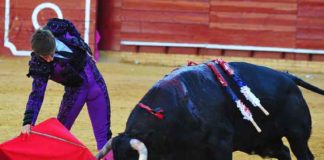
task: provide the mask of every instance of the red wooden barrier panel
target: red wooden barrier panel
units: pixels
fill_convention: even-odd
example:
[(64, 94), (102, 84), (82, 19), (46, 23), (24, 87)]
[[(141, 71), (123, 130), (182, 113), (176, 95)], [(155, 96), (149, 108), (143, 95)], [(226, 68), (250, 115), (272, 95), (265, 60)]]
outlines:
[(210, 25), (210, 35), (211, 39), (210, 43), (223, 44), (231, 44), (242, 45), (259, 46), (284, 47), (293, 48), (295, 45), (295, 37), (296, 31), (295, 27), (297, 6), (295, 1), (260, 1), (256, 0), (246, 1), (237, 0), (233, 1), (211, 0)]
[[(117, 38), (122, 44), (121, 50), (126, 51), (154, 52), (163, 51), (170, 54), (170, 48), (191, 47), (185, 44), (193, 44), (193, 50), (188, 49), (178, 50), (182, 53), (187, 52), (189, 54), (212, 54), (212, 50), (220, 50), (221, 53), (215, 51), (215, 55), (244, 56), (253, 56), (263, 58), (279, 58), (309, 60), (317, 60), (324, 55), (324, 31), (324, 21), (322, 20), (324, 16), (324, 2), (320, 0), (251, 0), (247, 1), (237, 0), (226, 1), (220, 0), (204, 0), (194, 1), (184, 0), (180, 1), (164, 0), (158, 0), (154, 1), (148, 0), (118, 0), (123, 2), (118, 7), (118, 11), (119, 15), (116, 19), (120, 25), (116, 25), (111, 29), (121, 34)], [(230, 50), (240, 50), (239, 47), (246, 51), (234, 52)], [(291, 53), (303, 54), (305, 55), (291, 56)], [(199, 45), (198, 50), (193, 52)], [(313, 54), (317, 56), (308, 55)]]
[[(64, 17), (73, 21), (82, 34), (88, 33), (85, 37), (89, 42), (90, 46), (94, 49), (95, 33), (97, 27), (101, 36), (100, 49), (107, 50), (120, 50), (154, 52), (162, 51), (169, 52), (171, 47), (167, 43), (177, 43), (184, 44), (193, 43), (198, 50), (184, 49), (181, 54), (188, 50), (188, 54), (211, 54), (213, 50), (221, 51), (221, 55), (235, 55), (240, 56), (254, 55), (263, 57), (268, 55), (272, 58), (280, 57), (289, 59), (301, 59), (320, 60), (324, 55), (324, 2), (320, 0), (251, 0), (247, 1), (239, 0), (224, 1), (220, 0), (183, 0), (179, 1), (169, 0), (98, 0), (98, 9), (96, 0), (71, 0), (67, 1), (55, 0), (48, 1), (42, 0), (29, 1), (21, 0), (0, 0), (0, 8), (4, 11), (0, 13), (0, 17), (4, 17), (8, 7), (10, 11), (8, 24), (5, 19), (0, 19), (0, 43), (7, 46), (0, 45), (0, 53), (16, 52), (30, 49), (28, 40), (34, 29), (34, 25), (31, 19), (36, 7), (44, 3), (53, 3), (58, 7)], [(43, 6), (38, 13), (37, 20), (40, 25), (44, 24), (47, 18), (58, 16), (54, 6), (47, 8)], [(231, 50), (226, 45), (245, 46), (251, 48), (238, 54), (221, 50)], [(141, 45), (120, 44), (124, 41), (141, 42), (161, 42), (167, 44)], [(292, 56), (288, 53), (314, 54), (314, 56)], [(86, 13), (90, 9), (89, 20), (85, 20)], [(256, 54), (244, 54), (252, 51), (261, 51)], [(3, 37), (7, 32), (9, 36), (6, 41)], [(211, 45), (211, 47), (199, 47), (198, 46)], [(270, 56), (271, 52), (279, 52)], [(176, 48), (180, 46), (171, 45)], [(8, 45), (8, 41), (13, 45)], [(225, 45), (220, 47), (217, 45)]]
[(91, 48), (94, 49), (94, 44), (96, 24), (96, 12), (97, 4), (96, 0), (68, 0), (70, 1), (54, 0), (49, 1), (41, 0), (35, 0), (31, 1), (21, 0), (0, 0), (0, 6), (1, 10), (0, 17), (5, 17), (0, 19), (0, 35), (1, 37), (0, 54), (9, 53), (15, 55), (29, 55), (31, 49), (30, 46), (30, 39), (32, 34), (36, 28), (38, 28), (46, 23), (47, 19), (56, 17), (68, 19), (74, 23), (76, 27), (79, 31), (86, 42), (88, 42)]
[(158, 0), (154, 1), (148, 0), (123, 0), (121, 20), (122, 23), (121, 28), (121, 40), (134, 40), (141, 41), (164, 42), (176, 42), (199, 43), (207, 43), (209, 39), (208, 35), (209, 13), (209, 1), (204, 0), (198, 1), (172, 1)]
[(324, 49), (324, 1), (318, 0), (300, 0), (298, 6), (297, 32), (296, 37), (296, 47), (301, 48), (309, 48)]
[(101, 36), (101, 39), (99, 45), (100, 49), (105, 50), (120, 50), (121, 46), (120, 45), (120, 34), (121, 22), (120, 18), (121, 12), (122, 0), (108, 0), (110, 1), (104, 0), (98, 0), (98, 11), (97, 9), (98, 14), (97, 21), (98, 21), (97, 26), (99, 32)]

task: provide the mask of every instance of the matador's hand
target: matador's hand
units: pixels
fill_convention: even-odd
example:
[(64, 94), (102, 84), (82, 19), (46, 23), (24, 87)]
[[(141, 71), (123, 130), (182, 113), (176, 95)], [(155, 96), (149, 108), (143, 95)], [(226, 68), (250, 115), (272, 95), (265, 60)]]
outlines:
[(31, 125), (29, 124), (24, 125), (22, 128), (22, 132), (21, 130), (22, 134), (28, 134), (29, 135), (31, 131)]

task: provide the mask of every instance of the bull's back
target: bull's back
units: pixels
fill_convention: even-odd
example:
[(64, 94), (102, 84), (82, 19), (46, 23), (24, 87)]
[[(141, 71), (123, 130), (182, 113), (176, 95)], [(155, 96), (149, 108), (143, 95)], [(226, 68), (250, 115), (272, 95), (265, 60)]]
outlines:
[[(187, 104), (182, 105), (191, 105), (186, 107), (192, 115), (193, 118), (197, 118), (199, 119), (212, 117), (211, 114), (216, 115), (221, 112), (226, 112), (224, 106), (235, 108), (234, 104), (228, 94), (221, 85), (216, 76), (207, 65), (201, 64), (196, 66), (184, 67), (174, 71), (160, 81), (155, 85), (163, 88), (167, 86), (173, 89), (178, 93), (176, 101), (182, 101), (185, 97), (188, 101)], [(278, 112), (288, 93), (291, 93), (299, 90), (293, 80), (288, 77), (285, 73), (281, 72), (265, 67), (242, 62), (233, 62), (229, 64), (234, 70), (235, 73), (242, 79), (261, 102), (266, 107), (272, 112)], [(230, 87), (236, 94), (252, 111), (256, 111), (256, 116), (262, 118), (264, 114), (260, 114), (259, 110), (252, 107), (251, 103), (247, 102), (241, 92), (238, 86), (234, 80), (222, 70), (216, 63), (215, 66), (228, 83)]]
[[(252, 92), (254, 92), (256, 96), (263, 98), (278, 99), (276, 100), (281, 99), (282, 95), (280, 93), (289, 92), (289, 90), (296, 89), (297, 86), (295, 84), (293, 80), (288, 77), (285, 73), (277, 71), (267, 67), (241, 62), (233, 62), (229, 64), (234, 68), (235, 74), (236, 74), (250, 87)], [(235, 85), (234, 83), (231, 85)]]
[[(186, 90), (190, 91), (188, 95), (190, 102), (186, 108), (191, 112), (197, 111), (191, 114), (193, 119), (197, 119), (201, 121), (202, 128), (207, 128), (207, 130), (214, 127), (218, 129), (218, 134), (229, 135), (232, 133), (236, 135), (235, 142), (237, 139), (238, 148), (242, 145), (247, 148), (253, 148), (253, 140), (257, 143), (266, 143), (266, 141), (272, 137), (279, 137), (283, 134), (280, 129), (276, 130), (272, 130), (277, 127), (282, 128), (282, 121), (289, 113), (284, 109), (287, 98), (291, 93), (301, 97), (300, 91), (293, 80), (289, 78), (286, 74), (266, 67), (240, 62), (229, 63), (236, 73), (247, 85), (251, 90), (260, 100), (262, 105), (269, 111), (271, 115), (266, 117), (260, 109), (253, 107), (251, 103), (247, 101), (240, 91), (239, 88), (233, 79), (224, 72), (219, 66), (215, 65), (219, 71), (226, 80), (231, 88), (236, 94), (247, 106), (251, 111), (256, 122), (263, 130), (264, 133), (271, 133), (267, 139), (258, 133), (250, 122), (244, 119), (234, 103), (228, 94), (221, 85), (214, 74), (209, 68), (209, 67), (203, 64), (196, 66), (181, 69), (171, 75), (171, 79), (177, 78), (185, 84), (186, 84)], [(243, 136), (246, 138), (241, 138)]]

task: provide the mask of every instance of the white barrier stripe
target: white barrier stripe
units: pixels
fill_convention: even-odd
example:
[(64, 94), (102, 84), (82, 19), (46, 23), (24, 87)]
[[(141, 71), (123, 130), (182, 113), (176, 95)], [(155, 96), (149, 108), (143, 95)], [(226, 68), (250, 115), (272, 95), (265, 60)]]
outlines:
[(74, 145), (84, 148), (87, 148), (85, 146), (72, 142), (62, 138), (51, 135), (44, 133), (33, 131), (30, 132), (33, 134), (34, 134), (46, 137), (57, 140), (68, 143)]
[(85, 26), (84, 31), (84, 39), (85, 43), (89, 44), (89, 38), (90, 26), (90, 22), (91, 6), (91, 0), (86, 0), (85, 3), (86, 3), (85, 10), (85, 22), (84, 26), (85, 24), (84, 28)]
[(307, 54), (324, 54), (324, 50), (308, 49), (289, 48), (271, 47), (248, 46), (238, 45), (231, 45), (215, 44), (211, 44), (187, 43), (181, 43), (161, 42), (156, 42), (136, 41), (130, 41), (122, 40), (121, 43), (122, 45), (126, 45), (147, 46), (152, 46), (173, 47), (184, 47), (197, 48), (218, 49), (234, 50), (255, 51), (278, 52), (296, 53)]

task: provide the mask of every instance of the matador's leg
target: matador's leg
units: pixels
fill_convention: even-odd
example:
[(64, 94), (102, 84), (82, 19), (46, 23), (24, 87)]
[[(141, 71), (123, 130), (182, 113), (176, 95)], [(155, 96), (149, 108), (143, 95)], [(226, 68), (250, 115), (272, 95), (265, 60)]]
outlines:
[(57, 117), (60, 122), (68, 129), (70, 130), (75, 120), (76, 119), (85, 103), (87, 94), (88, 93), (88, 89), (82, 86), (81, 87), (75, 88), (69, 87), (65, 87), (65, 91)]
[(90, 89), (90, 91), (91, 95), (88, 95), (87, 101), (88, 111), (91, 121), (94, 133), (97, 143), (97, 148), (98, 150), (102, 148), (105, 144), (111, 137), (112, 134), (110, 128), (110, 103), (107, 90), (103, 88), (96, 84)]

